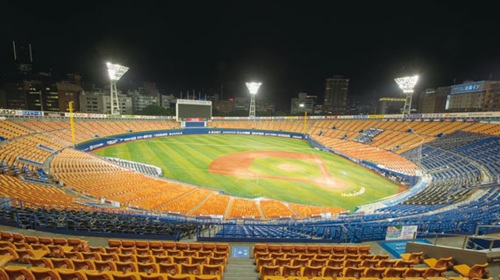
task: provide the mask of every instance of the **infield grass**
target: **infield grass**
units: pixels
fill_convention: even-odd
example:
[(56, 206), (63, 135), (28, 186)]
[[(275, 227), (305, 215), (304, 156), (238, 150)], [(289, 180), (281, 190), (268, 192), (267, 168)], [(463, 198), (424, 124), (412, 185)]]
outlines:
[[(97, 155), (120, 158), (133, 161), (155, 165), (162, 168), (164, 177), (223, 191), (227, 194), (247, 198), (265, 197), (283, 201), (318, 206), (328, 206), (341, 207), (352, 211), (356, 206), (372, 202), (396, 193), (399, 187), (396, 183), (348, 160), (333, 154), (319, 151), (311, 147), (307, 141), (274, 137), (237, 135), (191, 135), (187, 136), (175, 136), (137, 141), (120, 144), (95, 151)], [(211, 162), (220, 157), (231, 154), (252, 151), (284, 151), (311, 155), (323, 161), (327, 171), (335, 180), (339, 180), (345, 186), (335, 188), (335, 183), (330, 187), (317, 164), (312, 161), (288, 158), (270, 157), (262, 157), (254, 159), (248, 170), (257, 175), (253, 176), (237, 176), (229, 174), (211, 174), (208, 169)], [(364, 193), (353, 196), (345, 196), (349, 194), (360, 193), (363, 188)], [(271, 176), (279, 178), (265, 178)]]

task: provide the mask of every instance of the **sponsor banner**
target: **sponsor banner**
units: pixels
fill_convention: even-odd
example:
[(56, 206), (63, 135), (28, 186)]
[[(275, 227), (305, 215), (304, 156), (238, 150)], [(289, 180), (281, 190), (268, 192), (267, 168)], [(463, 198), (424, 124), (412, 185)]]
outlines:
[(304, 139), (303, 134), (270, 131), (240, 130), (206, 129), (208, 128), (197, 128), (193, 129), (173, 130), (158, 131), (153, 133), (149, 132), (139, 132), (122, 135), (118, 135), (113, 137), (108, 137), (100, 138), (83, 143), (76, 146), (76, 149), (87, 152), (108, 146), (127, 142), (152, 138), (163, 137), (187, 135), (204, 134), (214, 134), (237, 135), (245, 135), (268, 136), (297, 139)]
[(21, 110), (21, 115), (24, 116), (42, 116), (43, 114), (43, 112), (41, 111), (33, 111), (23, 110), (22, 112)]
[(0, 109), (0, 114), (3, 115), (21, 115), (21, 111), (10, 109)]
[(404, 240), (413, 239), (414, 234), (416, 234), (418, 229), (418, 226), (388, 226), (387, 228), (385, 241), (386, 240)]
[(65, 115), (64, 113), (48, 112), (43, 112), (43, 115), (49, 117), (64, 117)]
[(368, 115), (368, 118), (373, 119), (373, 118), (377, 119), (381, 119), (385, 117), (385, 115)]

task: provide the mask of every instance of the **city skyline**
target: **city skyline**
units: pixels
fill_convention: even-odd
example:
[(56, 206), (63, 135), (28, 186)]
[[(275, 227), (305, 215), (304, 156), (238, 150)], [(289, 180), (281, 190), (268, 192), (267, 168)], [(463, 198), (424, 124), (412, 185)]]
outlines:
[(21, 40), (32, 44), (35, 70), (82, 74), (84, 80), (103, 85), (107, 83), (105, 62), (121, 63), (131, 68), (124, 78), (123, 83), (149, 81), (155, 82), (162, 93), (167, 94), (194, 89), (218, 91), (223, 84), (225, 94), (238, 95), (247, 94), (244, 82), (256, 80), (263, 82), (260, 94), (276, 102), (279, 107), (287, 108), (291, 98), (302, 92), (323, 97), (325, 89), (325, 80), (335, 75), (342, 75), (350, 80), (349, 96), (353, 98), (371, 96), (402, 96), (393, 78), (410, 74), (422, 75), (416, 90), (449, 85), (469, 80), (500, 79), (498, 46), (500, 41), (495, 34), (500, 22), (488, 9), (473, 14), (467, 6), (452, 6), (447, 3), (410, 3), (390, 2), (308, 3), (301, 1), (236, 2), (218, 1), (209, 3), (194, 1), (170, 1), (126, 2), (109, 1), (98, 5), (83, 5), (69, 13), (49, 15), (58, 5), (34, 3), (27, 5), (11, 2), (5, 3), (2, 32), (4, 36), (0, 47), (1, 71), (5, 73), (12, 62), (11, 40)]

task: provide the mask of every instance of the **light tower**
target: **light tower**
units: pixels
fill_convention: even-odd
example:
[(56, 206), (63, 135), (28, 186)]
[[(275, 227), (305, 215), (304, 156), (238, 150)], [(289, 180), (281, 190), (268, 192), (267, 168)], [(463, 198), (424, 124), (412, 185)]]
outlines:
[(307, 129), (307, 109), (304, 103), (300, 103), (299, 106), (299, 107), (304, 109), (304, 134), (306, 133)]
[(419, 77), (418, 75), (413, 75), (415, 76), (409, 76), (397, 78), (396, 77), (395, 81), (402, 90), (406, 97), (405, 104), (403, 110), (403, 117), (404, 119), (407, 115), (411, 114), (411, 109), (412, 95), (414, 91), (414, 88), (417, 82)]
[(106, 66), (107, 64), (108, 73), (110, 80), (110, 91), (111, 111), (111, 115), (115, 114), (115, 107), (118, 115), (120, 112), (118, 93), (116, 86), (118, 80), (127, 72), (129, 68), (128, 67), (117, 64), (113, 64), (107, 61)]
[(246, 85), (250, 93), (251, 97), (250, 107), (249, 112), (249, 117), (255, 117), (255, 96), (257, 93), (262, 83), (260, 82), (247, 82)]

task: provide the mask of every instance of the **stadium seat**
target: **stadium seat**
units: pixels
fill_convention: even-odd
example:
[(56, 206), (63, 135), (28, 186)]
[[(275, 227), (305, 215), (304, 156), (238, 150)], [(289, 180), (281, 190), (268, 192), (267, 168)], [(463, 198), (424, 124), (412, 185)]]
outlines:
[(96, 268), (93, 260), (72, 260), (73, 266), (75, 270), (96, 270)]
[(471, 278), (483, 278), (489, 274), (489, 270), (487, 269), (488, 265), (488, 263), (483, 263), (485, 264), (474, 264), (472, 267), (466, 264), (462, 264), (453, 266), (453, 270), (459, 273), (461, 276)]
[(424, 256), (423, 258), (424, 252), (421, 251), (419, 252), (405, 253), (400, 255), (401, 258), (406, 261), (412, 261), (414, 265), (415, 264), (420, 264), (424, 258)]
[(302, 266), (295, 266), (287, 265), (283, 265), (281, 271), (281, 276), (283, 276), (286, 278), (298, 276), (302, 276)]
[(173, 275), (180, 274), (180, 267), (178, 264), (170, 263), (160, 263), (158, 264), (160, 273), (163, 273)]
[(88, 280), (113, 280), (113, 274), (109, 271), (85, 271), (85, 275), (87, 279)]
[(30, 256), (29, 261), (29, 265), (30, 263), (31, 267), (39, 267), (53, 269), (54, 267), (52, 262), (50, 258), (31, 258)]
[(406, 278), (412, 278), (419, 277), (423, 277), (424, 273), (426, 272), (427, 268), (423, 268), (419, 267), (420, 268), (408, 268), (403, 275)]
[(61, 279), (58, 273), (54, 270), (50, 268), (46, 267), (30, 267), (29, 269), (36, 279), (44, 279), (57, 280), (61, 280)]
[(100, 261), (96, 260), (95, 262), (94, 260), (95, 269), (99, 272), (113, 271), (117, 271), (116, 265), (114, 261), (104, 260)]
[(447, 270), (453, 267), (453, 258), (451, 257), (445, 257), (443, 258), (438, 259), (434, 258), (430, 258), (424, 259), (424, 262), (427, 266), (437, 268), (446, 268)]
[(438, 268), (434, 267), (430, 267), (426, 269), (426, 270), (422, 275), (422, 277), (426, 278), (437, 277), (446, 277), (446, 272), (447, 268), (445, 267)]
[(63, 269), (60, 269), (56, 270), (62, 280), (85, 280), (86, 278), (85, 272), (81, 270)]
[(140, 273), (151, 274), (155, 273), (159, 273), (159, 268), (158, 264), (154, 263), (137, 263), (138, 271)]
[(365, 266), (364, 272), (363, 270), (362, 277), (380, 278), (379, 279), (383, 278), (384, 272), (385, 272), (385, 268), (366, 267)]
[(35, 276), (34, 275), (27, 267), (14, 265), (15, 266), (7, 266), (3, 268), (7, 275), (8, 275), (8, 279), (16, 279), (31, 280), (35, 280)]
[(323, 270), (324, 266), (308, 266), (304, 267), (302, 272), (302, 276), (309, 278), (307, 279), (311, 279), (314, 277), (319, 277), (323, 276)]

